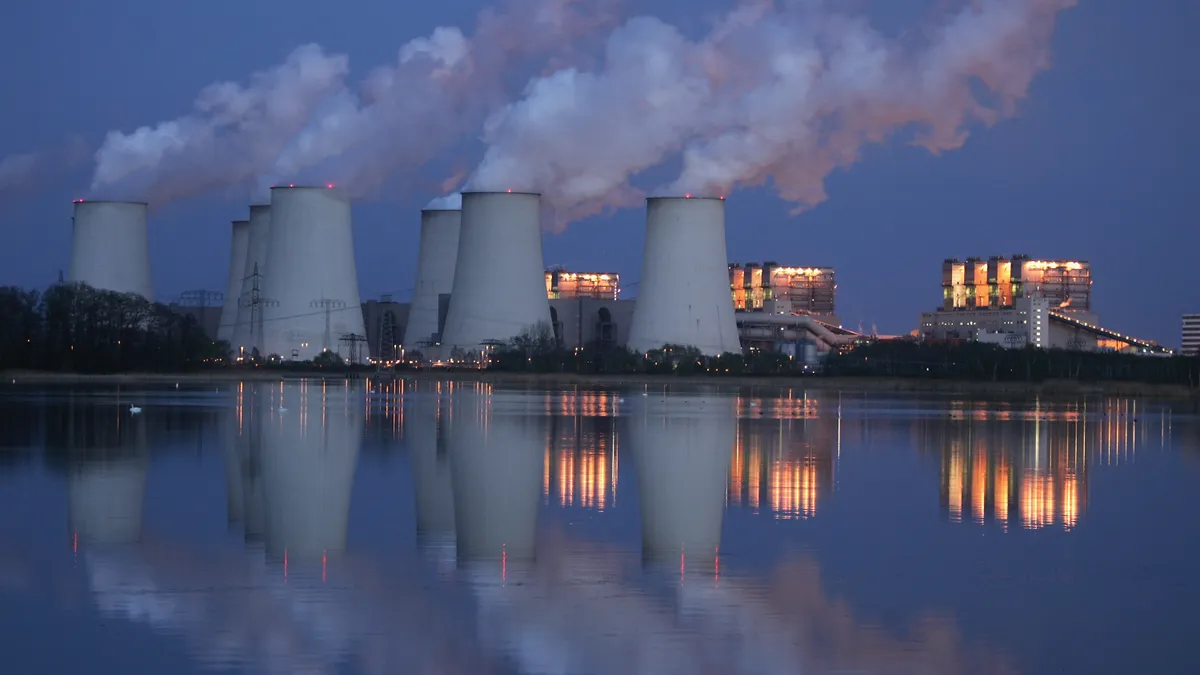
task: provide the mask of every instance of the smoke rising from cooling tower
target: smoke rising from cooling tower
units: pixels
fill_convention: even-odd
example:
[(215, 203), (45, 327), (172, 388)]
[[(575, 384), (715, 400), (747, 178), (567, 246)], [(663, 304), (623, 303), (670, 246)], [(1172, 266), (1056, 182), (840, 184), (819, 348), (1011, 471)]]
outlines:
[(675, 180), (654, 192), (663, 195), (724, 195), (734, 188), (770, 183), (800, 211), (827, 198), (823, 181), (835, 169), (858, 161), (864, 146), (911, 132), (910, 141), (935, 153), (961, 147), (973, 126), (988, 126), (1013, 114), (1035, 75), (1049, 65), (1049, 44), (1056, 16), (1077, 0), (980, 0), (901, 38), (890, 38), (873, 29), (865, 19), (844, 14), (819, 0), (776, 8), (772, 2), (747, 2), (720, 20), (707, 37), (691, 42), (673, 27), (653, 18), (633, 18), (610, 36), (602, 70), (563, 69), (530, 83), (524, 98), (493, 114), (485, 124), (486, 155), (468, 183), (469, 189), (516, 189), (540, 191), (563, 223), (611, 207), (638, 205), (643, 195), (630, 182), (639, 172), (681, 155), (683, 168)]
[(255, 199), (264, 199), (270, 186), (279, 183), (335, 183), (355, 198), (375, 191), (389, 175), (414, 171), (475, 129), (488, 114), (508, 100), (504, 79), (536, 57), (569, 57), (580, 37), (612, 23), (611, 0), (511, 0), (503, 11), (487, 8), (478, 15), (474, 34), (468, 37), (458, 27), (441, 27), (400, 47), (396, 62), (373, 70), (358, 87), (347, 84), (349, 61), (345, 55), (328, 54), (315, 44), (299, 47), (279, 66), (252, 74), (247, 85), (224, 81), (201, 90), (191, 114), (129, 132), (111, 131), (97, 154), (92, 192), (106, 196), (135, 194), (156, 203), (231, 188), (253, 191)]

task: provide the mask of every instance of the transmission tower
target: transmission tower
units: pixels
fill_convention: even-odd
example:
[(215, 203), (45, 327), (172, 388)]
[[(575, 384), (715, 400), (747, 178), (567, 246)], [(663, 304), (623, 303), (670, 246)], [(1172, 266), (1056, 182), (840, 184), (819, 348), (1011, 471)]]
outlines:
[[(389, 362), (396, 359), (395, 348), (396, 341), (395, 330), (395, 313), (389, 310), (383, 310), (380, 315), (378, 334), (379, 338), (377, 359), (382, 362)], [(391, 304), (392, 300), (392, 294), (383, 294), (380, 299), (379, 305)]]
[(320, 298), (311, 302), (309, 307), (323, 309), (325, 314), (325, 321), (323, 343), (323, 350), (328, 351), (331, 345), (331, 311), (334, 309), (340, 309), (346, 306), (344, 301), (335, 299), (325, 298)]
[(348, 353), (347, 363), (350, 365), (357, 365), (359, 362), (359, 353), (360, 345), (367, 342), (366, 336), (351, 333), (347, 333), (340, 336), (340, 342), (347, 343)]
[(263, 339), (263, 306), (278, 306), (278, 302), (261, 297), (261, 282), (262, 276), (259, 272), (258, 263), (254, 263), (253, 273), (244, 279), (252, 280), (250, 298), (242, 300), (241, 306), (251, 308), (250, 325), (250, 331), (252, 343), (252, 350), (257, 350), (260, 356), (264, 356), (263, 352), (264, 346)]

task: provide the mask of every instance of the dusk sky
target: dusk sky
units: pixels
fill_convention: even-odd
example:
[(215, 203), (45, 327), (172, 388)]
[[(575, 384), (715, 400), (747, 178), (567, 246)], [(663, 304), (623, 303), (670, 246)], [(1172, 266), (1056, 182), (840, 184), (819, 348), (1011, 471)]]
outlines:
[[(939, 306), (942, 258), (1027, 253), (1035, 257), (1090, 260), (1095, 278), (1093, 304), (1106, 327), (1178, 347), (1182, 312), (1200, 312), (1198, 201), (1200, 138), (1200, 4), (1192, 0), (1082, 0), (1058, 15), (1050, 45), (1051, 66), (1037, 75), (1014, 115), (990, 128), (974, 125), (964, 146), (936, 156), (910, 144), (911, 132), (865, 148), (859, 161), (834, 171), (826, 183), (827, 199), (798, 215), (770, 186), (734, 190), (727, 198), (728, 250), (732, 262), (774, 260), (786, 265), (836, 267), (838, 312), (845, 326), (898, 334), (916, 328), (919, 313)], [(354, 0), (320, 3), (311, 0), (183, 3), (120, 0), (102, 3), (68, 0), (56, 3), (14, 3), (0, 26), (0, 89), (8, 94), (0, 118), (0, 220), (8, 243), (0, 249), (0, 283), (44, 288), (68, 265), (72, 198), (90, 195), (97, 152), (110, 130), (129, 132), (190, 114), (199, 92), (216, 81), (246, 82), (250, 74), (281, 64), (296, 47), (312, 42), (349, 58), (348, 86), (355, 87), (373, 68), (395, 62), (401, 46), (442, 26), (460, 26), (469, 38), (484, 1), (450, 0), (432, 4)], [(483, 156), (479, 124), (421, 168), (391, 172), (379, 193), (355, 203), (354, 218), (360, 293), (364, 300), (389, 292), (406, 301), (414, 282), (420, 210), (455, 169), (472, 169)], [(151, 212), (150, 242), (156, 297), (166, 302), (192, 289), (225, 290), (231, 219), (245, 218), (252, 191), (245, 184), (172, 200)], [(634, 207), (589, 217), (544, 238), (545, 261), (580, 271), (616, 271), (632, 296), (640, 273), (644, 210)], [(675, 26), (689, 39), (701, 39), (736, 0), (651, 0), (627, 4), (610, 25), (572, 43), (597, 55), (614, 26), (634, 16), (650, 15)], [(958, 0), (850, 0), (826, 3), (869, 18), (875, 31), (899, 39), (921, 27), (934, 9), (966, 4)], [(531, 75), (548, 73), (563, 55), (550, 53), (506, 74), (514, 101)], [(680, 175), (678, 152), (636, 184), (649, 190)], [(577, 157), (608, 143), (606, 133), (583, 134), (572, 140), (569, 150)], [(27, 173), (19, 156), (37, 152), (35, 170)]]

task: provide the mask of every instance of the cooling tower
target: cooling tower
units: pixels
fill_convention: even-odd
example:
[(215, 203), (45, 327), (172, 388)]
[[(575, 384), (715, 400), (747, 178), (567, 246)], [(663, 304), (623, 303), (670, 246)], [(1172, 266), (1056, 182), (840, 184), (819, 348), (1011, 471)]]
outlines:
[[(237, 356), (243, 353), (248, 356), (256, 347), (262, 352), (262, 310), (266, 300), (262, 287), (266, 272), (266, 255), (271, 223), (270, 207), (266, 205), (251, 205), (245, 257), (241, 271), (240, 291), (238, 295), (237, 312), (231, 337), (232, 353)], [(257, 282), (259, 291), (256, 295), (254, 289)], [(260, 302), (254, 303), (256, 297)]]
[(448, 443), (454, 502), (458, 557), (460, 561), (504, 560), (508, 562), (528, 561), (534, 558), (538, 510), (542, 489), (544, 453), (547, 440), (545, 420), (538, 407), (541, 401), (528, 394), (505, 392), (488, 395), (475, 393), (454, 395)]
[(540, 324), (550, 326), (550, 313), (544, 278), (539, 215), (540, 195), (531, 193), (495, 192), (467, 192), (462, 195), (461, 227), (453, 285), (442, 342), (443, 347), (473, 350), (490, 340), (507, 341)]
[(86, 283), (94, 288), (125, 293), (136, 293), (149, 300), (153, 300), (148, 243), (147, 220), (147, 204), (134, 202), (88, 201), (74, 201), (73, 236), (67, 281)]
[(724, 200), (714, 198), (649, 198), (647, 202), (647, 220), (643, 267), (628, 342), (630, 349), (641, 352), (658, 349), (666, 344), (693, 345), (706, 355), (718, 355), (725, 352), (741, 353), (729, 282), (725, 238)]
[(279, 393), (257, 399), (262, 415), (261, 480), (266, 519), (266, 552), (269, 558), (280, 559), (286, 555), (299, 559), (319, 559), (323, 554), (344, 551), (356, 463), (363, 434), (365, 393), (361, 386), (298, 381), (281, 383)]
[(684, 562), (690, 566), (711, 571), (719, 547), (725, 502), (727, 474), (734, 444), (736, 419), (733, 398), (719, 395), (701, 396), (670, 395), (666, 398), (647, 397), (628, 419), (625, 428), (637, 471), (643, 536), (643, 558), (649, 562)]
[(276, 354), (286, 359), (309, 360), (327, 350), (338, 352), (343, 334), (366, 335), (359, 296), (353, 248), (350, 203), (341, 192), (332, 188), (310, 187), (274, 187), (271, 191), (271, 211), (264, 290), (263, 333), (265, 355)]
[(250, 224), (248, 220), (234, 220), (232, 224), (232, 231), (230, 261), (227, 284), (224, 299), (217, 335), (217, 340), (230, 341), (233, 336), (234, 326), (237, 320), (238, 309), (243, 282), (245, 263), (247, 256), (247, 248), (249, 244)]
[(451, 293), (454, 281), (462, 212), (458, 210), (440, 210), (426, 209), (421, 212), (421, 229), (416, 281), (403, 342), (408, 351), (424, 349), (438, 331), (439, 305), (439, 295)]
[(144, 456), (118, 460), (86, 461), (70, 467), (68, 481), (69, 521), (71, 530), (80, 542), (111, 545), (136, 543), (141, 537), (143, 500), (147, 471), (147, 462)]

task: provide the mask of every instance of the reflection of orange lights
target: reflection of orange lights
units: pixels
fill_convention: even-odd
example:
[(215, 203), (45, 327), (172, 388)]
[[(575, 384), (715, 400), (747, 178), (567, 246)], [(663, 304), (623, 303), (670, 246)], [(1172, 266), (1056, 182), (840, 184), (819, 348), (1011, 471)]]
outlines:
[(963, 497), (963, 489), (964, 459), (960, 451), (951, 454), (948, 481), (948, 505), (951, 521), (960, 523), (962, 519)]
[(772, 462), (769, 485), (769, 496), (771, 508), (777, 519), (809, 518), (815, 515), (818, 491), (816, 462), (810, 456), (802, 461), (780, 460)]
[(579, 506), (602, 511), (614, 502), (617, 485), (617, 474), (615, 441), (610, 434), (597, 432), (577, 434), (573, 427), (567, 436), (550, 437), (545, 453), (544, 462), (543, 491), (548, 501), (552, 497), (560, 506)]
[(1020, 499), (1022, 524), (1025, 529), (1039, 529), (1053, 524), (1055, 520), (1055, 488), (1052, 476), (1039, 473), (1035, 470), (1027, 469), (1024, 473), (1020, 488)]
[(1002, 526), (1006, 528), (1009, 517), (1009, 466), (1002, 460), (996, 468), (994, 494), (994, 510), (995, 516)]
[(1078, 520), (1079, 504), (1079, 488), (1078, 481), (1074, 473), (1069, 473), (1064, 481), (1062, 493), (1062, 524), (1064, 529), (1069, 531), (1074, 528)]
[(985, 508), (988, 484), (988, 470), (986, 450), (976, 449), (973, 456), (971, 473), (972, 513), (975, 522), (983, 523), (985, 519)]

